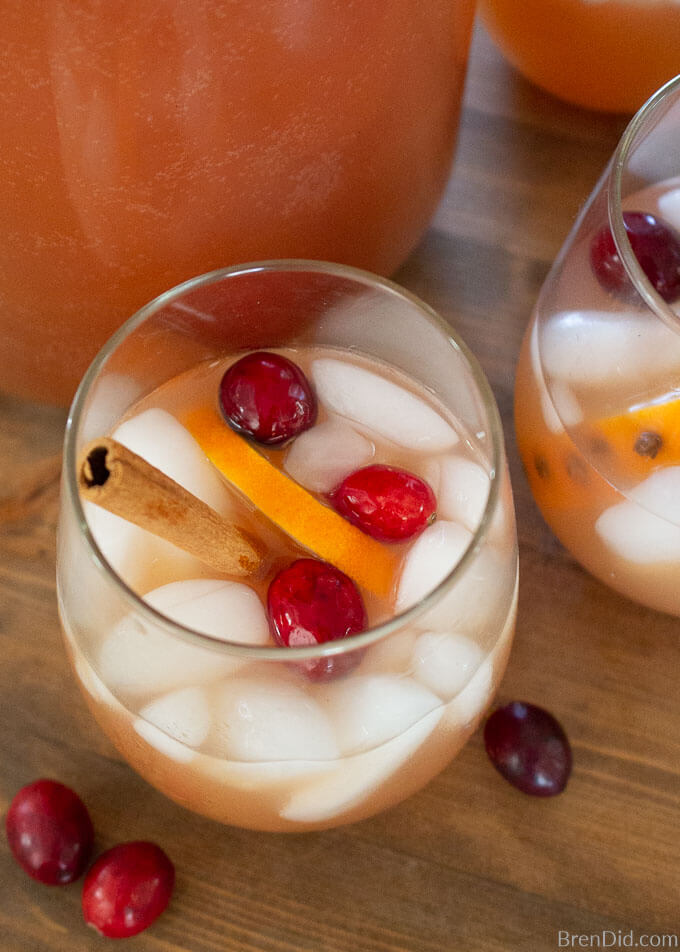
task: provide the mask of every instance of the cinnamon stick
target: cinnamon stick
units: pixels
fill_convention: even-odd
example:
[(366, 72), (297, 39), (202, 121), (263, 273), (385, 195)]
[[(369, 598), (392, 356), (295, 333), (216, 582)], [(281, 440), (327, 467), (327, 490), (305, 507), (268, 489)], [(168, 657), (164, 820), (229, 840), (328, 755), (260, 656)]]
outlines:
[(81, 497), (167, 540), (218, 570), (233, 575), (251, 575), (261, 563), (262, 554), (251, 539), (198, 498), (141, 457), (111, 438), (100, 438), (88, 444), (80, 453), (78, 464), (78, 483)]

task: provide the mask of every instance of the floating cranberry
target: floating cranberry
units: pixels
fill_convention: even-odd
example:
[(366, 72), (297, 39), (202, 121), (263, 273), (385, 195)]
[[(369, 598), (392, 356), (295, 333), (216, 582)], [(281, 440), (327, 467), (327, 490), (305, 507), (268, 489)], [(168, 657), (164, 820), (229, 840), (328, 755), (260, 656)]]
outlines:
[[(680, 294), (680, 236), (652, 214), (633, 211), (623, 212), (623, 222), (633, 251), (644, 273), (659, 295), (667, 302), (675, 300)], [(622, 291), (628, 282), (623, 264), (617, 250), (610, 228), (606, 226), (597, 233), (591, 245), (590, 254), (591, 265), (598, 280), (605, 290), (617, 293)]]
[(87, 808), (71, 789), (58, 782), (47, 779), (40, 779), (22, 788), (12, 800), (6, 819), (6, 832), (10, 848), (16, 860), (32, 878), (49, 885), (63, 885), (75, 881), (85, 869), (93, 847), (94, 831)]
[(512, 784), (526, 794), (545, 797), (559, 794), (565, 787), (571, 772), (572, 756), (568, 739), (560, 724), (550, 713), (534, 705), (522, 702), (514, 702), (498, 709), (488, 718), (484, 730), (484, 740), (488, 755), (496, 769)]
[(261, 351), (246, 355), (228, 368), (220, 384), (220, 405), (227, 420), (233, 428), (266, 445), (276, 445), (286, 442), (314, 424), (317, 413), (316, 398), (309, 382), (300, 368), (293, 362), (278, 354)]
[(169, 904), (174, 884), (174, 866), (162, 849), (151, 842), (137, 841), (117, 845), (100, 856), (89, 871), (83, 884), (82, 905), (85, 921), (106, 937), (123, 938), (133, 936), (150, 926)]
[(404, 470), (381, 464), (374, 464), (350, 473), (330, 496), (331, 502), (336, 511), (367, 534), (380, 541), (395, 542), (407, 540), (419, 534), (435, 518), (436, 498), (430, 486), (417, 476)]
[[(291, 647), (311, 646), (341, 639), (365, 630), (367, 622), (366, 611), (358, 588), (348, 576), (329, 563), (305, 557), (296, 561), (278, 573), (269, 586), (267, 604), (270, 627), (274, 638), (278, 644)], [(358, 651), (303, 661), (300, 666), (312, 680), (325, 680), (346, 673), (358, 664), (360, 656)]]

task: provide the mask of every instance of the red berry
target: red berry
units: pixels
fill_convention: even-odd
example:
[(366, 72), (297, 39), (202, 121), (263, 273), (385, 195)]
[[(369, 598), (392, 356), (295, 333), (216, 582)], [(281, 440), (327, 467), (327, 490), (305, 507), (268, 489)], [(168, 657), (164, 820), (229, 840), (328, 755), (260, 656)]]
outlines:
[(89, 871), (83, 884), (82, 905), (85, 921), (106, 937), (123, 938), (133, 936), (150, 926), (168, 905), (174, 886), (174, 866), (162, 849), (151, 842), (137, 841), (118, 845), (101, 854)]
[[(677, 234), (658, 218), (648, 213), (629, 211), (623, 213), (624, 226), (633, 251), (645, 275), (661, 297), (668, 303), (680, 296), (680, 240)], [(596, 234), (591, 245), (590, 254), (591, 265), (598, 280), (606, 291), (621, 292), (629, 281), (617, 250), (610, 228), (606, 226)]]
[(287, 441), (313, 425), (317, 414), (316, 398), (309, 382), (300, 368), (290, 360), (277, 354), (260, 351), (245, 356), (230, 367), (223, 376), (220, 386), (220, 405), (227, 420), (233, 428), (266, 445), (277, 445)]
[(87, 808), (73, 791), (59, 782), (41, 779), (22, 788), (12, 800), (6, 819), (6, 832), (10, 848), (16, 860), (32, 878), (49, 885), (61, 885), (70, 883), (77, 879), (85, 869), (93, 847), (94, 831)]
[(430, 486), (416, 475), (388, 465), (375, 464), (358, 470), (349, 475), (331, 495), (330, 500), (336, 511), (367, 534), (381, 541), (390, 542), (404, 541), (417, 535), (433, 520), (436, 508), (436, 498)]
[[(329, 563), (309, 558), (296, 561), (278, 573), (269, 586), (267, 604), (270, 627), (275, 641), (281, 645), (293, 647), (321, 644), (341, 639), (364, 630), (367, 624), (366, 611), (358, 588), (348, 576)], [(346, 653), (302, 662), (301, 667), (312, 680), (325, 680), (348, 672), (360, 661), (359, 651)]]
[(550, 713), (534, 705), (522, 702), (514, 702), (498, 709), (489, 717), (485, 725), (484, 738), (487, 753), (496, 769), (512, 784), (526, 794), (545, 797), (558, 794), (564, 789), (571, 773), (572, 759), (570, 744), (562, 727)]

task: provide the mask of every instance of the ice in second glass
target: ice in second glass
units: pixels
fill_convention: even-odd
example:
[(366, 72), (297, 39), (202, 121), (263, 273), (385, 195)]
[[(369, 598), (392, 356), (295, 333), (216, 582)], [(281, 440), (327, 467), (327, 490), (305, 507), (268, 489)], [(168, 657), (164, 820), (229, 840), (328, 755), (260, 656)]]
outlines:
[[(338, 266), (293, 263), (228, 270), (190, 283), (156, 301), (127, 325), (93, 365), (76, 399), (67, 438), (59, 558), (60, 606), (70, 657), (95, 717), (133, 767), (172, 799), (223, 822), (272, 831), (320, 828), (361, 819), (405, 798), (442, 769), (470, 736), (490, 701), (507, 663), (516, 611), (516, 550), (513, 511), (497, 414), (487, 384), (474, 362), (427, 307), (387, 282)], [(311, 647), (279, 647), (273, 642), (266, 595), (274, 575), (297, 559), (315, 557), (314, 544), (335, 552), (334, 523), (326, 524), (330, 494), (347, 475), (375, 463), (411, 471), (433, 487), (438, 517), (407, 542), (358, 541), (342, 567), (364, 566), (356, 580), (367, 612), (367, 628), (361, 634)], [(147, 532), (79, 500), (72, 475), (79, 446), (108, 432), (262, 541), (268, 554), (261, 575), (243, 580), (226, 577)], [(294, 360), (311, 382), (319, 405), (315, 425), (279, 448), (255, 447), (265, 486), (261, 513), (205, 458), (206, 436), (240, 441), (215, 408), (223, 372), (246, 352), (263, 348)], [(282, 532), (265, 511), (301, 486), (306, 492), (284, 513), (298, 540)], [(389, 565), (388, 585), (376, 582), (378, 564)]]

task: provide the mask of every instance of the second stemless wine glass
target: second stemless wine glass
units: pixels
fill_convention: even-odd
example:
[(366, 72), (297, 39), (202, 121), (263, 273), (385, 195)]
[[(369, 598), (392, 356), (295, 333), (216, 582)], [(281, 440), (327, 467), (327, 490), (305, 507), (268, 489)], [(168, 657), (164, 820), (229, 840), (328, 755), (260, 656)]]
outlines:
[[(186, 283), (153, 302), (127, 323), (102, 351), (82, 383), (72, 408), (66, 439), (58, 563), (60, 609), (68, 650), (93, 715), (131, 765), (154, 785), (179, 803), (223, 822), (266, 830), (303, 830), (337, 825), (366, 817), (410, 795), (443, 768), (467, 740), (489, 704), (507, 663), (516, 612), (517, 558), (513, 509), (498, 414), (489, 388), (475, 360), (431, 309), (390, 282), (349, 268), (312, 262), (277, 262), (223, 270)], [(349, 451), (380, 442), (389, 417), (394, 439), (408, 428), (413, 464), (431, 454), (426, 470), (439, 499), (438, 517), (413, 544), (378, 624), (361, 634), (312, 647), (277, 648), (261, 630), (264, 607), (257, 607), (258, 583), (241, 592), (235, 615), (211, 601), (212, 611), (192, 623), (177, 599), (162, 612), (169, 579), (192, 588), (189, 599), (212, 599), (224, 581), (205, 579), (206, 571), (131, 526), (96, 517), (81, 503), (76, 482), (76, 456), (85, 442), (111, 431), (121, 442), (146, 412), (147, 424), (139, 451), (152, 451), (197, 493), (209, 494), (214, 508), (229, 507), (229, 490), (181, 424), (183, 409), (235, 353), (264, 349), (288, 348), (311, 368), (321, 408), (333, 406), (331, 440), (349, 435)], [(367, 371), (368, 366), (410, 381), (408, 393)], [(307, 677), (310, 667), (334, 668), (330, 680)], [(310, 483), (296, 459), (294, 473), (304, 486)], [(287, 472), (293, 470), (290, 456), (278, 456)], [(242, 634), (231, 637), (229, 625), (239, 622)], [(192, 477), (181, 468), (192, 459)]]
[(572, 554), (597, 577), (622, 593), (653, 608), (680, 615), (680, 201), (680, 80), (677, 76), (650, 99), (630, 123), (611, 162), (567, 240), (544, 285), (524, 343), (517, 374), (515, 411), (518, 442), (533, 494), (547, 522)]

